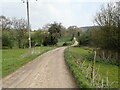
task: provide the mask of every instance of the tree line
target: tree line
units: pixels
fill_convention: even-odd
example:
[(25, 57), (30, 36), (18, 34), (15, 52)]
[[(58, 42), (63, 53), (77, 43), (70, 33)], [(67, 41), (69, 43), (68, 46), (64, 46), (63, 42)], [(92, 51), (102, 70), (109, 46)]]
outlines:
[[(11, 19), (7, 17), (3, 16), (0, 16), (0, 20), (2, 32), (2, 44), (3, 48), (28, 48), (28, 35), (27, 26), (27, 22), (26, 20), (22, 18), (23, 19), (11, 18)], [(81, 31), (82, 31), (81, 29), (76, 26), (71, 26), (67, 28), (65, 27), (60, 23), (55, 22), (53, 23), (44, 25), (43, 28), (36, 31), (32, 31), (31, 29), (31, 41), (32, 47), (37, 46), (46, 46), (51, 45), (49, 46), (57, 45), (58, 39), (62, 37), (71, 37), (71, 41), (73, 37), (77, 35), (79, 36)]]
[(5, 47), (9, 46), (7, 47), (11, 48), (15, 46), (18, 46), (19, 48), (28, 47), (26, 46), (28, 42), (26, 42), (27, 36), (28, 38), (27, 31), (27, 23), (24, 19), (20, 19), (14, 18), (10, 19), (4, 16), (0, 16), (0, 20), (2, 31), (2, 46), (7, 46)]
[[(85, 45), (102, 49), (108, 51), (108, 50), (112, 51), (117, 52), (118, 49), (120, 49), (120, 45), (119, 47), (120, 42), (119, 38), (120, 34), (119, 32), (120, 26), (120, 22), (119, 18), (120, 14), (119, 15), (120, 6), (114, 3), (108, 3), (108, 5), (106, 6), (101, 7), (100, 11), (97, 12), (95, 17), (94, 18), (95, 23), (96, 21), (97, 26), (95, 26), (86, 31), (84, 31), (80, 28), (76, 26), (69, 26), (68, 28), (64, 27), (61, 23), (54, 22), (54, 23), (44, 25), (44, 27), (43, 28), (36, 31), (31, 31), (31, 36), (32, 46), (40, 46), (45, 45), (43, 46), (52, 45), (57, 45), (58, 39), (62, 37), (71, 37), (71, 41), (73, 37), (77, 37), (78, 42), (79, 40), (79, 45)], [(0, 20), (2, 31), (2, 43), (3, 47), (7, 47), (11, 48), (15, 47), (22, 48), (27, 48), (28, 46), (28, 38), (27, 23), (25, 19), (23, 19), (11, 18), (11, 19), (4, 16), (0, 16)], [(116, 55), (117, 57), (117, 54)]]
[(97, 26), (94, 27), (89, 29), (89, 30), (84, 32), (84, 34), (83, 32), (79, 38), (78, 36), (79, 44), (81, 45), (85, 45), (90, 46), (95, 48), (99, 48), (99, 52), (98, 53), (99, 57), (102, 57), (103, 59), (110, 60), (114, 58), (115, 57), (117, 58), (115, 58), (118, 62), (118, 50), (120, 50), (120, 38), (119, 40), (120, 32), (120, 5), (119, 7), (118, 3), (108, 3), (107, 6), (102, 6), (100, 10), (97, 12), (95, 17), (94, 18), (95, 23), (96, 21)]

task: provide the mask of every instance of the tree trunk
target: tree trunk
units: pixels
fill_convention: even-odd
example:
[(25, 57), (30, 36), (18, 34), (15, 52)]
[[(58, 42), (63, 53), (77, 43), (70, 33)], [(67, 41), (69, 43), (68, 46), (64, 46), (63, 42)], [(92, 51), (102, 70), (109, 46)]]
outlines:
[(19, 38), (18, 43), (19, 48), (21, 48), (21, 40)]
[(105, 59), (105, 54), (103, 50), (102, 54), (103, 52), (103, 59)]

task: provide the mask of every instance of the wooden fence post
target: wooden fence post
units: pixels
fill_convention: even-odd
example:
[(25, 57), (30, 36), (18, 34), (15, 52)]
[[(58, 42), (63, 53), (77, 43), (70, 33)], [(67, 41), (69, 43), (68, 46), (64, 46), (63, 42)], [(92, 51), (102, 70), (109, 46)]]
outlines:
[(94, 79), (95, 73), (95, 65), (96, 55), (96, 51), (93, 52), (95, 52), (94, 59), (92, 63), (92, 70), (91, 75), (92, 81), (92, 85), (94, 85), (94, 81), (95, 77)]

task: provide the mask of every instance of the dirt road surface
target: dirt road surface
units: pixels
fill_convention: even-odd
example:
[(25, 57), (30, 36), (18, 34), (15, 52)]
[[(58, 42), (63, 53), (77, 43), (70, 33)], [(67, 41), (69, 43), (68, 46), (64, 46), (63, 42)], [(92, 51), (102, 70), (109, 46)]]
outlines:
[(30, 62), (13, 73), (4, 78), (3, 79), (2, 83), (3, 88), (75, 88), (77, 87), (75, 82), (68, 69), (65, 63), (64, 58), (64, 49), (67, 47), (61, 47), (56, 49), (55, 49), (48, 52), (38, 57), (34, 60)]

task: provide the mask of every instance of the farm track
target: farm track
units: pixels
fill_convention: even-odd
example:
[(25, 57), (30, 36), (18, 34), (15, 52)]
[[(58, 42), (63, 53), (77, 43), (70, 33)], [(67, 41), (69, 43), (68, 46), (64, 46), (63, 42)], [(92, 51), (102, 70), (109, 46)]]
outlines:
[(77, 86), (67, 67), (64, 60), (64, 49), (67, 47), (62, 47), (55, 49), (48, 52), (38, 57), (34, 60), (25, 65), (16, 71), (4, 78), (3, 77), (2, 83), (2, 87), (5, 88), (76, 88)]

